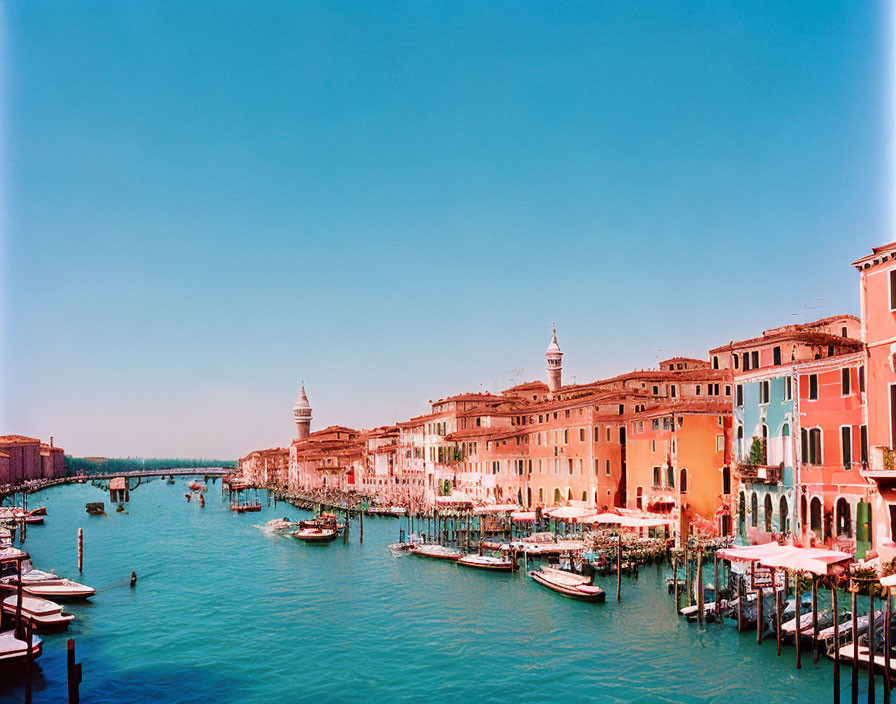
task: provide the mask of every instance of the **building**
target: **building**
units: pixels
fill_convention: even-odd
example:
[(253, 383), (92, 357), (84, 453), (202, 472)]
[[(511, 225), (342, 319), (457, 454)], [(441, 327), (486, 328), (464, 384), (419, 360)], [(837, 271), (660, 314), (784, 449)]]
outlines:
[(19, 435), (0, 436), (0, 486), (19, 485), (25, 482), (65, 477), (65, 468), (64, 449), (55, 446), (51, 436), (49, 444), (43, 443), (38, 439)]

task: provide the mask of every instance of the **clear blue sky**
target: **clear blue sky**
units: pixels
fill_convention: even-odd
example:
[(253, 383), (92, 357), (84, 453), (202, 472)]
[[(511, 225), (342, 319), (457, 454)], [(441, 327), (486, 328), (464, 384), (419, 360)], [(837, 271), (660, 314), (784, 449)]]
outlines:
[(76, 2), (9, 0), (2, 5), (3, 122), (2, 413), (1, 431), (49, 437), (74, 454), (237, 457), (254, 448), (287, 443), (292, 435), (291, 408), (304, 378), (316, 423), (373, 426), (422, 413), (429, 400), (455, 392), (501, 389), (523, 378), (544, 378), (544, 352), (554, 320), (565, 355), (565, 379), (583, 382), (680, 354), (705, 357), (707, 348), (809, 315), (858, 312), (858, 281), (850, 262), (893, 237), (890, 206), (887, 7), (871, 2), (423, 2), (219, 2)]

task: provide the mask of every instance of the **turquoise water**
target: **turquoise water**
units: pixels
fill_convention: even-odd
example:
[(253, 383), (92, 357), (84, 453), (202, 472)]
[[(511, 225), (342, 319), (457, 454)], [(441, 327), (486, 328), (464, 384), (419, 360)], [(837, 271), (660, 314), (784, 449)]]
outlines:
[[(548, 591), (521, 575), (489, 574), (409, 556), (393, 557), (384, 546), (397, 539), (397, 519), (365, 518), (364, 544), (359, 546), (356, 520), (347, 545), (308, 546), (293, 539), (268, 535), (254, 526), (283, 515), (296, 518), (306, 514), (284, 503), (256, 514), (234, 515), (222, 499), (219, 482), (209, 486), (207, 508), (184, 501), (185, 480), (171, 486), (157, 480), (133, 490), (128, 514), (87, 516), (84, 503), (109, 498), (90, 484), (57, 487), (31, 497), (30, 504), (48, 506), (46, 525), (29, 528), (25, 546), (37, 565), (93, 586), (99, 591), (90, 603), (70, 605), (77, 618), (68, 632), (46, 637), (35, 680), (35, 702), (66, 701), (65, 639), (75, 637), (78, 660), (83, 663), (82, 702), (302, 702), (463, 700), (469, 702), (527, 699), (568, 704), (571, 697), (600, 702), (794, 702), (830, 701), (833, 666), (825, 658), (816, 666), (804, 655), (802, 671), (796, 671), (792, 646), (778, 659), (773, 639), (757, 646), (754, 633), (738, 635), (733, 627), (710, 624), (702, 629), (677, 618), (657, 567), (642, 568), (639, 579), (624, 581), (622, 604), (615, 603), (615, 578), (597, 578), (610, 595), (606, 604), (577, 603)], [(0, 702), (22, 701), (21, 679), (6, 671), (0, 684)], [(84, 575), (77, 574), (77, 528), (85, 528)], [(132, 569), (138, 573), (137, 587), (127, 586)], [(848, 691), (849, 671), (841, 670), (844, 693)]]

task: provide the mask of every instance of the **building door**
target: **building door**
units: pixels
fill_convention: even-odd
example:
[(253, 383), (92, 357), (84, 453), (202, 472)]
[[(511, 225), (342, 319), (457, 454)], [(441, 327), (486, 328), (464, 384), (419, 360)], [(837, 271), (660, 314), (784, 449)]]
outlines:
[(864, 559), (865, 553), (870, 549), (872, 544), (871, 507), (868, 502), (861, 501), (857, 504), (856, 515), (856, 558)]

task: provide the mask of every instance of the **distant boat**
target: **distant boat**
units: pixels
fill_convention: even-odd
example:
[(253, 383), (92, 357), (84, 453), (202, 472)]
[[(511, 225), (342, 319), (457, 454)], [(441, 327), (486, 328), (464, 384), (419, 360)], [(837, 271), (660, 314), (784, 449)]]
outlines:
[[(23, 616), (32, 620), (41, 631), (58, 630), (64, 630), (75, 617), (73, 614), (63, 613), (62, 606), (51, 601), (32, 596), (22, 596), (21, 612)], [(3, 600), (2, 611), (14, 617), (17, 612), (18, 595), (14, 594)]]
[(231, 503), (230, 510), (240, 513), (245, 512), (256, 512), (261, 511), (262, 507), (260, 503), (261, 502), (257, 502), (253, 504), (247, 504)]
[(511, 572), (518, 569), (518, 562), (505, 557), (469, 554), (464, 556), (457, 560), (458, 565), (487, 570)]
[(299, 523), (291, 521), (288, 517), (273, 519), (267, 522), (264, 526), (257, 526), (260, 528), (270, 531), (274, 531), (274, 532), (298, 527)]
[[(34, 569), (23, 572), (21, 579), (24, 591), (30, 595), (37, 597), (64, 600), (87, 599), (95, 594), (95, 589), (90, 587), (59, 576), (55, 574)], [(14, 588), (18, 578), (16, 574), (0, 579), (0, 584)]]
[(565, 596), (584, 601), (605, 601), (606, 595), (603, 589), (590, 583), (591, 578), (560, 570), (546, 567), (530, 572), (529, 576), (536, 582)]
[(434, 559), (449, 561), (458, 561), (465, 554), (454, 548), (439, 545), (423, 544), (410, 549), (411, 554)]

